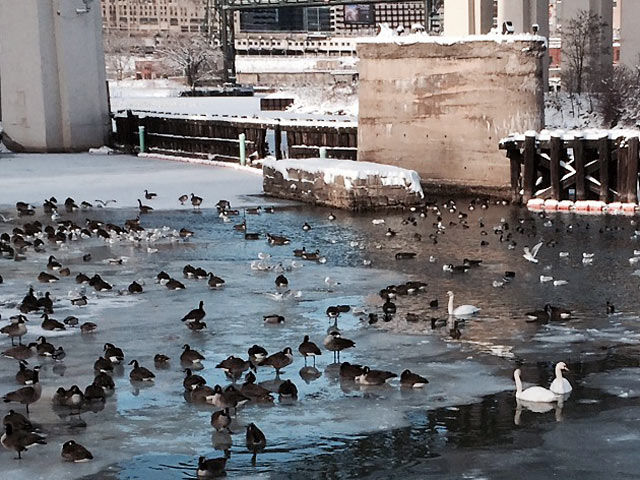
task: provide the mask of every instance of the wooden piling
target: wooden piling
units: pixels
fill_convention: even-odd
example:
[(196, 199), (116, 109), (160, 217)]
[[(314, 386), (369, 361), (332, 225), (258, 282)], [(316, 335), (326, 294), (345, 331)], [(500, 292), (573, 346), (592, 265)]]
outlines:
[(627, 197), (627, 163), (628, 149), (622, 146), (623, 141), (619, 140), (617, 151), (617, 175), (616, 188), (618, 195), (617, 200), (621, 201), (625, 201)]
[(638, 189), (637, 185), (638, 179), (638, 161), (639, 137), (630, 137), (627, 142), (627, 189), (626, 202), (637, 203), (638, 199), (637, 193)]
[(274, 147), (275, 151), (275, 156), (276, 160), (278, 160), (282, 159), (282, 132), (281, 128), (278, 124), (274, 129), (275, 143)]
[(551, 136), (550, 147), (550, 182), (552, 199), (561, 200), (560, 171), (560, 161), (562, 154), (563, 143), (561, 136), (554, 134)]
[(610, 168), (611, 152), (609, 146), (608, 135), (598, 139), (598, 154), (600, 178), (600, 192), (599, 199), (604, 202), (609, 202)]
[(507, 156), (510, 160), (511, 174), (511, 203), (516, 204), (521, 203), (520, 186), (521, 166), (522, 162), (522, 155), (519, 149), (514, 146), (507, 150)]
[(586, 195), (585, 160), (584, 139), (582, 136), (576, 135), (574, 138), (572, 146), (574, 159), (574, 163), (576, 183), (576, 200), (586, 200)]
[(536, 138), (535, 133), (533, 134), (526, 134), (524, 145), (524, 158), (523, 181), (523, 202), (526, 203), (531, 199), (534, 193), (535, 183), (535, 171), (536, 145), (535, 147)]

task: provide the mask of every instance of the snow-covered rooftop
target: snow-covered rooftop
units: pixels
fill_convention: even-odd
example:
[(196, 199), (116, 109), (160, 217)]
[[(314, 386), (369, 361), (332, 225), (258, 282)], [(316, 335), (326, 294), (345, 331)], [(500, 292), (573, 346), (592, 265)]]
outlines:
[(385, 30), (375, 37), (366, 37), (358, 39), (358, 44), (394, 43), (398, 45), (411, 45), (421, 43), (431, 43), (445, 46), (464, 43), (481, 42), (509, 43), (522, 42), (540, 42), (546, 45), (547, 41), (546, 37), (530, 34), (521, 34), (509, 35), (495, 34), (460, 36), (433, 36), (422, 33), (415, 33), (401, 36), (395, 35), (395, 32)]

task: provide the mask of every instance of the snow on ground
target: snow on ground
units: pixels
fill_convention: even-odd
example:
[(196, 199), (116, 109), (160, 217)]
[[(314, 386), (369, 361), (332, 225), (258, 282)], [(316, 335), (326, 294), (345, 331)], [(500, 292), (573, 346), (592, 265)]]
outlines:
[[(2, 187), (0, 191), (0, 205), (11, 206), (19, 199), (40, 206), (43, 200), (53, 195), (62, 203), (70, 195), (78, 203), (85, 200), (93, 204), (96, 199), (107, 200), (114, 199), (118, 201), (108, 207), (136, 207), (138, 198), (155, 209), (176, 209), (181, 206), (177, 199), (180, 195), (193, 193), (204, 198), (203, 207), (213, 207), (213, 199), (227, 198), (235, 207), (255, 203), (255, 199), (246, 196), (262, 194), (262, 177), (255, 174), (222, 167), (194, 165), (149, 158), (143, 159), (127, 155), (95, 155), (81, 154), (6, 154), (0, 155), (0, 164), (2, 172)], [(145, 200), (144, 188), (159, 194), (155, 200)]]
[(169, 79), (135, 80), (137, 79), (127, 79), (119, 81), (109, 81), (109, 93), (112, 98), (131, 97), (178, 97), (180, 91), (187, 89), (185, 85), (177, 81)]
[(270, 56), (238, 56), (236, 59), (236, 70), (240, 73), (295, 73), (313, 71), (320, 71), (335, 70), (337, 64), (339, 69), (354, 69), (357, 63), (357, 58), (352, 56), (346, 57), (324, 57), (320, 56), (304, 57)]
[(588, 95), (576, 95), (570, 96), (567, 93), (559, 92), (557, 93), (547, 93), (545, 97), (545, 124), (547, 129), (568, 129), (605, 128), (604, 123), (600, 114), (596, 111), (595, 104), (595, 99), (589, 99)]

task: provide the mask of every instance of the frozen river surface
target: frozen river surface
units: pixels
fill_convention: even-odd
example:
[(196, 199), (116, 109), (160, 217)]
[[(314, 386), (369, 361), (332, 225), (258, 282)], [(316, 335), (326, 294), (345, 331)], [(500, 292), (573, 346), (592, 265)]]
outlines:
[[(70, 315), (98, 324), (97, 332), (83, 335), (77, 328), (45, 335), (68, 353), (62, 363), (34, 355), (29, 366), (41, 365), (42, 398), (30, 407), (30, 419), (42, 426), (48, 445), (32, 447), (19, 462), (12, 451), (0, 450), (1, 478), (194, 479), (198, 456), (216, 457), (228, 452), (228, 478), (587, 478), (637, 478), (640, 423), (638, 357), (640, 338), (634, 253), (640, 247), (632, 217), (540, 217), (517, 208), (492, 205), (468, 211), (469, 201), (459, 201), (455, 213), (439, 204), (443, 217), (439, 235), (434, 211), (407, 223), (410, 212), (380, 215), (335, 212), (337, 219), (329, 220), (329, 210), (281, 204), (260, 196), (260, 176), (244, 172), (127, 157), (9, 155), (1, 157), (0, 214), (17, 217), (13, 204), (20, 199), (37, 205), (37, 215), (0, 223), (0, 234), (34, 219), (53, 224), (42, 212), (42, 200), (54, 194), (61, 204), (69, 194), (77, 201), (114, 198), (118, 206), (60, 214), (80, 225), (88, 218), (121, 225), (137, 215), (136, 201), (147, 187), (159, 196), (143, 202), (157, 209), (140, 220), (145, 230), (160, 229), (153, 243), (125, 240), (109, 243), (94, 237), (46, 246), (46, 253), (27, 249), (24, 262), (0, 259), (0, 311), (3, 321), (14, 314), (29, 285), (54, 296), (54, 318), (61, 320)], [(231, 435), (215, 434), (209, 419), (215, 407), (186, 402), (182, 382), (184, 375), (179, 359), (184, 343), (205, 355), (201, 374), (211, 386), (231, 383), (216, 365), (230, 355), (246, 358), (248, 348), (257, 343), (273, 353), (290, 345), (295, 360), (281, 372), (280, 380), (291, 379), (299, 389), (298, 401), (243, 405), (231, 425)], [(352, 306), (337, 322), (343, 336), (355, 341), (356, 347), (343, 352), (341, 360), (399, 373), (408, 368), (430, 379), (425, 389), (401, 390), (397, 378), (384, 387), (362, 387), (340, 380), (332, 354), (324, 349), (313, 372), (296, 351), (305, 334), (320, 346), (331, 324), (324, 311), (335, 303)], [(125, 365), (114, 370), (115, 391), (102, 410), (74, 415), (51, 407), (57, 387), (88, 386), (94, 377), (93, 364), (108, 341), (124, 349)], [(515, 402), (512, 372), (521, 366), (525, 382), (548, 386), (557, 361), (567, 362), (574, 391), (562, 404), (534, 410)], [(381, 312), (380, 288), (416, 279), (428, 283), (425, 293), (397, 297), (398, 312), (390, 322), (368, 323), (366, 313)], [(276, 205), (274, 214), (247, 215), (248, 231), (260, 233), (260, 240), (248, 240), (234, 228), (243, 215), (223, 221), (212, 206), (222, 197), (239, 207)], [(95, 292), (87, 286), (88, 306), (76, 307), (69, 300), (81, 294), (74, 278), (77, 273), (99, 274), (115, 288), (109, 292)], [(272, 256), (265, 264), (295, 266), (285, 273), (291, 294), (276, 299), (275, 271), (254, 271), (249, 265), (265, 254)], [(572, 319), (528, 324), (524, 312), (542, 308), (546, 302), (572, 309)], [(480, 315), (454, 325), (446, 316), (446, 291), (456, 292), (456, 302), (480, 306)], [(245, 427), (253, 421), (267, 435), (267, 447), (253, 466), (245, 444)], [(86, 464), (67, 464), (60, 459), (61, 444), (72, 438), (92, 451), (95, 459)], [(53, 284), (39, 284), (36, 279), (53, 254), (72, 274)], [(210, 290), (205, 281), (183, 278), (185, 264), (203, 267), (226, 280), (223, 288)], [(16, 389), (17, 361), (0, 357), (0, 395)], [(196, 334), (179, 320), (203, 299), (207, 329)], [(153, 385), (141, 386), (129, 381), (129, 362), (134, 358), (157, 375)], [(484, 260), (481, 266), (462, 274), (444, 272), (443, 264), (461, 264), (464, 257)], [(153, 281), (161, 269), (186, 284), (186, 290), (170, 291)], [(206, 198), (200, 213), (176, 202), (179, 194), (193, 192)], [(304, 247), (326, 256), (326, 263), (305, 262), (293, 257), (293, 249)], [(544, 240), (536, 265), (522, 258), (522, 247)], [(39, 314), (30, 314), (25, 342), (33, 342), (41, 333)], [(263, 235), (268, 232), (290, 237), (291, 245), (270, 247)], [(144, 294), (134, 296), (117, 294), (134, 280), (144, 281)], [(258, 381), (273, 388), (276, 378), (272, 369), (258, 368)], [(195, 232), (188, 241), (171, 239), (171, 230), (185, 227)], [(167, 369), (156, 368), (152, 359), (157, 352), (172, 357)], [(264, 325), (263, 315), (282, 314), (287, 320), (281, 325)], [(561, 286), (540, 282), (540, 274), (569, 282)], [(515, 272), (514, 281), (495, 288), (507, 270)], [(395, 260), (396, 252), (417, 252), (414, 260)], [(509, 241), (500, 242), (498, 228), (518, 244), (509, 250)], [(0, 404), (2, 416), (11, 408), (24, 412), (22, 405)], [(615, 304), (617, 314), (606, 315), (605, 301)], [(467, 228), (462, 227), (459, 212), (468, 213)], [(3, 335), (0, 350), (10, 348), (11, 341)], [(583, 253), (594, 253), (593, 261), (583, 261)], [(439, 308), (428, 306), (438, 298)]]

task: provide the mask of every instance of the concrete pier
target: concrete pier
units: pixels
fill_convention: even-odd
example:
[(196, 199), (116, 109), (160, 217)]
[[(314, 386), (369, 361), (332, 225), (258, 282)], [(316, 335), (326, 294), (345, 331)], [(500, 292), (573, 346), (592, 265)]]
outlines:
[(444, 32), (446, 36), (456, 36), (477, 35), (489, 33), (493, 24), (493, 0), (448, 0), (445, 2), (444, 15)]
[(2, 94), (1, 105), (4, 131), (3, 142), (11, 149), (17, 151), (46, 152), (77, 151), (100, 146), (108, 142), (110, 131), (110, 123), (102, 35), (101, 8), (98, 0), (21, 0), (0, 2), (0, 77)]

